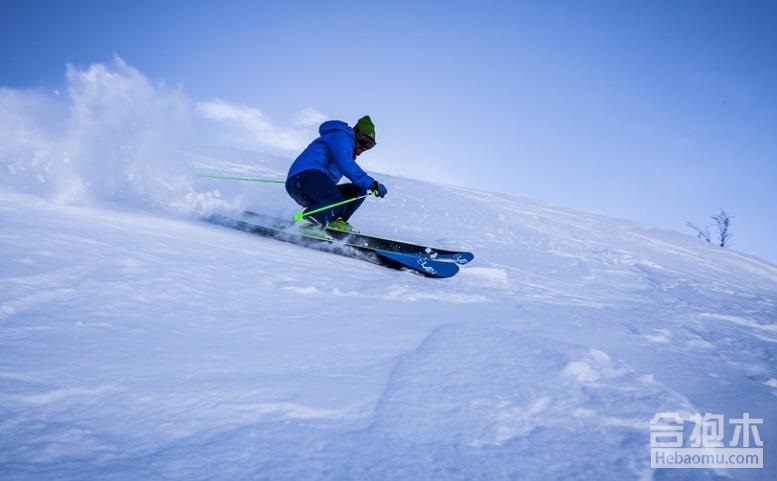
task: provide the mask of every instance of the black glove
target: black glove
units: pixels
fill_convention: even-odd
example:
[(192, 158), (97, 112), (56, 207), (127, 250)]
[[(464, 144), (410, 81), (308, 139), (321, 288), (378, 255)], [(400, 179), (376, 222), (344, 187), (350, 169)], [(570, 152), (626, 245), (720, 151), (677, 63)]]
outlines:
[(382, 184), (375, 180), (370, 189), (372, 192), (372, 194), (378, 197), (382, 198), (386, 195), (388, 191), (386, 187)]

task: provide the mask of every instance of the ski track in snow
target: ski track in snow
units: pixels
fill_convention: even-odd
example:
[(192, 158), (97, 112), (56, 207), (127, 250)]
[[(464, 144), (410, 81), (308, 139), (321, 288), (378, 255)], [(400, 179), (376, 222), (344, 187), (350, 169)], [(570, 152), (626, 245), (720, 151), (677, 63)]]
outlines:
[[(714, 248), (685, 235), (469, 189), (389, 177), (391, 196), (381, 201), (370, 199), (353, 220), (364, 232), (473, 250), (477, 259), (450, 280), (433, 280), (188, 219), (122, 206), (81, 207), (60, 205), (7, 188), (0, 189), (0, 474), (3, 480), (150, 479), (377, 479), (540, 479), (767, 479), (775, 476), (777, 397), (777, 267), (736, 252)], [(648, 421), (656, 412), (697, 412), (763, 418), (765, 470), (650, 470)], [(193, 166), (202, 171), (241, 175), (283, 175), (279, 160), (205, 148), (189, 152)], [(245, 185), (213, 184), (226, 199), (231, 191), (251, 208), (288, 216), (295, 208), (289, 201), (252, 198)]]

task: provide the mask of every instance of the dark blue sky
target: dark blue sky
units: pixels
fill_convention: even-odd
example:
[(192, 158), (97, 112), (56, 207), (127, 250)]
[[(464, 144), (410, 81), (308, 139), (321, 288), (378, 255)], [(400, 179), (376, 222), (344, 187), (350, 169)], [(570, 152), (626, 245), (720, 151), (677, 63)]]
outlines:
[(299, 110), (310, 107), (350, 122), (367, 112), (376, 121), (380, 148), (370, 153), (376, 164), (393, 173), (500, 191), (683, 231), (688, 220), (702, 224), (721, 207), (735, 214), (733, 247), (777, 260), (776, 182), (777, 170), (777, 2), (670, 1), (404, 2), (110, 1), (3, 1), (0, 22), (0, 86), (15, 88), (62, 89), (66, 63), (78, 66), (110, 61), (115, 53), (153, 80), (179, 87), (196, 100), (220, 99), (257, 108), (278, 124), (289, 123)]

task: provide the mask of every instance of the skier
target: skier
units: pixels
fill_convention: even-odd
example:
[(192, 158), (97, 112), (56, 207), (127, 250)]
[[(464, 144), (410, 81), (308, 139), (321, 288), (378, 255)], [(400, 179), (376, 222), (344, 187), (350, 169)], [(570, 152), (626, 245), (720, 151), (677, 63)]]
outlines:
[[(325, 121), (319, 128), (320, 137), (313, 141), (297, 158), (290, 167), (285, 185), (288, 193), (298, 204), (310, 211), (344, 200), (366, 195), (368, 191), (381, 198), (387, 194), (387, 188), (366, 173), (356, 162), (356, 157), (375, 146), (375, 127), (369, 116), (362, 116), (352, 129), (346, 122), (335, 120)], [(347, 222), (364, 200), (363, 198), (305, 217), (310, 221), (318, 224), (319, 228), (328, 228), (348, 232), (355, 229)], [(337, 184), (344, 175), (351, 183)]]

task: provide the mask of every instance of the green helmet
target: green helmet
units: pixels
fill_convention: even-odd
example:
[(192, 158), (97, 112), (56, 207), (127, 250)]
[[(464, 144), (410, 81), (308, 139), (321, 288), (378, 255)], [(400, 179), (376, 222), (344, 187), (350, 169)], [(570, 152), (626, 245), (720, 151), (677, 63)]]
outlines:
[(369, 115), (365, 115), (358, 120), (353, 129), (358, 129), (361, 133), (369, 137), (374, 141), (376, 140), (375, 131), (375, 127)]

